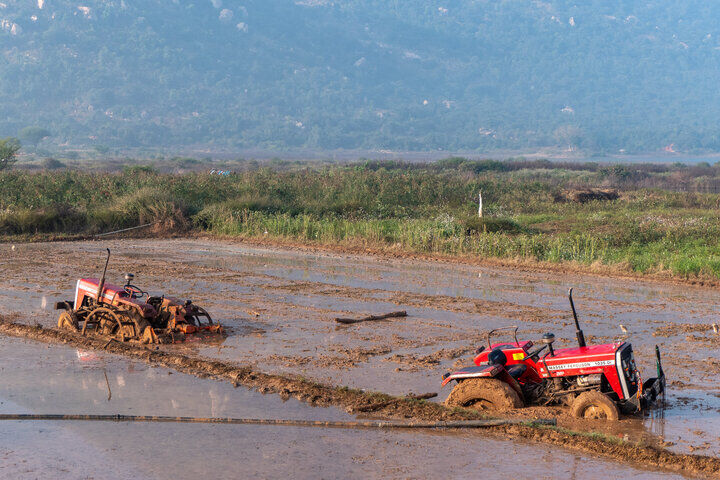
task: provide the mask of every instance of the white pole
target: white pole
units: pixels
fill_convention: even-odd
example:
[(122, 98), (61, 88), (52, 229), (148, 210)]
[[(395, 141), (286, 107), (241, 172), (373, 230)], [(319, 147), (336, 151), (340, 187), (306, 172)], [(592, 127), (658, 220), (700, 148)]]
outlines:
[(482, 194), (483, 193), (479, 192), (479, 202), (478, 215), (481, 219), (483, 216), (483, 211)]

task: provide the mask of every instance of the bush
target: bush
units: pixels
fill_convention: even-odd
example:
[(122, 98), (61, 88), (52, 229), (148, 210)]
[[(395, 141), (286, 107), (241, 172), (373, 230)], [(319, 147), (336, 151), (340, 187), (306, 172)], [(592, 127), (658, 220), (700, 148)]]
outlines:
[(148, 223), (155, 223), (155, 231), (186, 231), (190, 226), (187, 209), (181, 200), (172, 197), (170, 193), (161, 188), (148, 186), (126, 195), (116, 200), (107, 207), (95, 210), (91, 214), (91, 220), (96, 231), (112, 230), (126, 228)]
[(70, 206), (60, 205), (60, 206), (37, 209), (17, 209), (0, 212), (0, 234), (30, 234), (64, 232), (80, 232), (86, 225), (87, 219), (85, 214), (77, 211)]
[(64, 168), (68, 167), (65, 164), (56, 159), (52, 158), (45, 158), (42, 162), (41, 164), (42, 168), (49, 170), (55, 170)]

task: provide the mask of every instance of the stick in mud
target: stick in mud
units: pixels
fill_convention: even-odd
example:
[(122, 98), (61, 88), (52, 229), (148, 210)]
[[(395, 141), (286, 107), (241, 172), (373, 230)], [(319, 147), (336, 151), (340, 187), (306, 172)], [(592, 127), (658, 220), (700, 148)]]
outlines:
[(104, 376), (105, 378), (108, 391), (108, 399), (106, 400), (110, 401), (112, 396), (111, 390), (107, 374), (105, 370), (103, 370)]
[(387, 314), (379, 315), (372, 315), (362, 318), (358, 319), (342, 318), (335, 318), (336, 322), (344, 324), (351, 324), (363, 322), (368, 321), (373, 321), (385, 319), (389, 318), (406, 317), (408, 313), (405, 311), (400, 311), (396, 312), (392, 312)]
[(141, 225), (122, 229), (98, 234), (95, 234), (94, 237), (102, 237), (134, 230), (154, 225), (161, 222), (162, 221), (158, 221), (154, 222), (148, 223)]

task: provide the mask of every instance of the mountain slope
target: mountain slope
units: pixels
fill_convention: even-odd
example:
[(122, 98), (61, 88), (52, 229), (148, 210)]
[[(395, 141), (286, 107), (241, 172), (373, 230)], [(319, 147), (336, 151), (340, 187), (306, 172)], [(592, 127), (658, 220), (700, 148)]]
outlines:
[(548, 145), (571, 146), (594, 150), (655, 150), (671, 143), (684, 150), (720, 150), (719, 30), (720, 6), (696, 1), (630, 2), (593, 0), (579, 4), (564, 1), (476, 0), (431, 1), (323, 0), (288, 1), (172, 0), (0, 0), (0, 136), (12, 135), (29, 124), (50, 128), (56, 142), (126, 146), (202, 145), (233, 148), (394, 149), (398, 150), (531, 148)]

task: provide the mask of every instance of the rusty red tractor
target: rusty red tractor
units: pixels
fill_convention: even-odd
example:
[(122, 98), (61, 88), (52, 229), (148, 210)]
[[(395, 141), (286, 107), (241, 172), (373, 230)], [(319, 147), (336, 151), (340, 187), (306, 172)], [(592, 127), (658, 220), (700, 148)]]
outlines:
[(214, 323), (207, 311), (188, 300), (183, 301), (163, 296), (151, 296), (146, 292), (132, 284), (134, 274), (125, 274), (126, 285), (120, 287), (106, 283), (105, 278), (111, 250), (107, 249), (107, 258), (101, 279), (81, 278), (77, 282), (74, 300), (55, 303), (55, 308), (63, 311), (59, 316), (58, 327), (86, 335), (99, 335), (123, 341), (134, 341), (147, 344), (152, 343), (174, 343), (184, 341), (187, 335), (205, 332), (223, 334), (222, 325)]
[[(570, 288), (569, 298), (575, 322), (578, 347), (553, 349), (554, 335), (550, 333), (544, 334), (538, 347), (531, 341), (519, 341), (517, 337), (518, 326), (506, 327), (490, 331), (487, 336), (488, 348), (477, 348), (474, 365), (444, 375), (442, 386), (456, 380), (456, 385), (446, 400), (446, 405), (486, 410), (503, 410), (531, 405), (544, 405), (561, 404), (569, 406), (574, 417), (614, 420), (618, 420), (620, 412), (629, 414), (644, 410), (652, 405), (665, 390), (665, 376), (661, 365), (659, 348), (655, 346), (657, 377), (643, 381), (636, 367), (631, 344), (623, 341), (610, 344), (588, 346), (580, 328)], [(512, 332), (515, 341), (492, 343), (492, 336), (502, 332)]]

